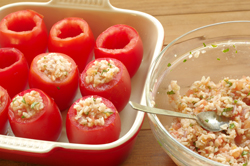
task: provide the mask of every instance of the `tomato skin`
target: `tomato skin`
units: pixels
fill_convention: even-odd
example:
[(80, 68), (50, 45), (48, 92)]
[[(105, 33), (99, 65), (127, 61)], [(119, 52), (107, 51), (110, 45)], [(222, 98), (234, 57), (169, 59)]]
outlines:
[[(80, 77), (80, 91), (82, 95), (82, 96), (89, 95), (96, 95), (101, 96), (111, 101), (115, 106), (118, 112), (121, 112), (124, 108), (128, 102), (131, 94), (131, 80), (128, 72), (126, 68), (122, 63), (122, 62), (116, 59), (110, 58), (100, 58), (92, 61), (88, 64), (82, 73)], [(112, 60), (119, 69), (120, 71), (116, 75), (113, 80), (109, 82), (95, 87), (94, 88), (92, 84), (87, 84), (85, 80), (87, 70), (93, 65), (95, 61), (100, 61), (103, 60), (108, 60), (106, 61)]]
[(110, 27), (100, 34), (96, 40), (96, 44), (94, 49), (95, 57), (96, 58), (106, 58), (104, 57), (114, 58), (120, 60), (126, 67), (129, 73), (131, 78), (133, 77), (139, 68), (142, 61), (143, 55), (143, 44), (141, 39), (137, 31), (133, 28), (127, 25), (119, 24)]
[(20, 50), (24, 55), (27, 60), (28, 64), (30, 65), (32, 61), (35, 56), (46, 51), (47, 50), (47, 46), (48, 36), (47, 29), (43, 20), (43, 16), (31, 10), (22, 10), (20, 11), (14, 12), (6, 16), (1, 20), (0, 25), (0, 46), (3, 47), (14, 47)]
[[(36, 115), (35, 116), (28, 119), (24, 119), (17, 115), (17, 113), (12, 110), (10, 105), (8, 111), (8, 117), (10, 124), (12, 130), (15, 136), (20, 137), (35, 139), (53, 141), (59, 140), (58, 139), (61, 133), (62, 127), (62, 116), (56, 104), (53, 99), (50, 98), (47, 94), (42, 91), (38, 89), (29, 89), (22, 92), (17, 95), (21, 96), (34, 90), (40, 94), (43, 100), (44, 104), (44, 108)], [(13, 101), (14, 97), (12, 100)]]
[(61, 81), (59, 80), (53, 81), (49, 78), (37, 68), (37, 61), (41, 58), (51, 53), (44, 53), (35, 57), (30, 67), (29, 76), (29, 84), (30, 88), (37, 88), (42, 90), (51, 97), (52, 97), (61, 111), (62, 111), (70, 107), (73, 102), (75, 96), (76, 96), (79, 83), (79, 72), (77, 67), (73, 59), (66, 55), (61, 53), (55, 53), (58, 55), (62, 56), (70, 62), (71, 62), (72, 66), (72, 71), (68, 73), (68, 77)]
[(7, 90), (9, 95), (11, 98), (18, 93), (24, 90), (28, 82), (28, 74), (29, 70), (27, 62), (22, 52), (21, 53), (18, 49), (12, 48), (0, 48), (0, 86), (1, 86)]
[(52, 27), (50, 31), (49, 38), (48, 46), (49, 52), (60, 52), (65, 54), (71, 57), (76, 63), (79, 69), (79, 72), (83, 72), (82, 71), (89, 61), (91, 61), (93, 57), (93, 53), (94, 49), (95, 41), (93, 34), (87, 22), (84, 20), (80, 18), (74, 17), (69, 17), (55, 23)]
[(10, 103), (10, 98), (7, 91), (2, 87), (0, 85), (0, 93), (4, 93), (3, 94), (2, 98), (0, 95), (0, 102), (5, 104), (0, 105), (0, 134), (6, 134), (7, 130), (8, 120), (8, 107)]
[[(108, 100), (102, 97), (95, 95), (93, 95), (94, 98), (102, 98), (102, 102), (109, 108), (111, 109), (113, 113), (109, 118), (105, 120), (105, 122), (104, 126), (99, 126), (89, 127), (81, 125), (75, 120), (76, 110), (72, 107), (74, 107), (75, 103), (71, 106), (68, 112), (66, 119), (66, 130), (68, 139), (70, 143), (91, 144), (103, 144), (112, 142), (117, 140), (119, 137), (121, 129), (121, 122), (119, 114), (113, 104)], [(84, 96), (76, 101), (77, 102), (82, 99), (84, 100), (85, 99), (92, 96)]]

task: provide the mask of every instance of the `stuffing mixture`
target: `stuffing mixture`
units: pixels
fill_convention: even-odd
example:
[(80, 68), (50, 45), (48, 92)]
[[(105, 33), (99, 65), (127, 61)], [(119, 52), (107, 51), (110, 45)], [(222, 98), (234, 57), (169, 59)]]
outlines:
[(36, 114), (45, 107), (44, 106), (43, 100), (39, 93), (36, 91), (32, 90), (31, 92), (24, 94), (26, 95), (21, 96), (17, 95), (12, 101), (10, 105), (13, 111), (17, 111), (17, 114), (23, 118), (30, 118), (34, 116)]
[(108, 60), (102, 60), (100, 61), (95, 61), (93, 65), (88, 69), (86, 73), (87, 75), (85, 79), (86, 83), (89, 84), (93, 84), (93, 87), (95, 87), (102, 84), (110, 82), (119, 71), (119, 69), (112, 60), (106, 61)]
[(202, 77), (201, 81), (195, 81), (184, 96), (180, 96), (180, 88), (177, 83), (177, 81), (172, 81), (168, 88), (168, 99), (169, 101), (176, 111), (188, 114), (197, 114), (204, 111), (215, 111), (218, 115), (228, 117), (230, 118), (230, 124), (221, 132), (211, 132), (206, 130), (199, 126), (195, 120), (187, 119), (175, 118), (173, 123), (166, 128), (172, 136), (182, 144), (197, 153), (212, 160), (225, 164), (237, 166), (247, 166), (250, 161), (250, 105), (250, 77), (244, 77), (240, 79), (233, 79), (225, 78), (216, 84), (210, 80), (210, 77)]
[(75, 118), (81, 125), (85, 125), (89, 127), (98, 126), (104, 126), (105, 122), (105, 121), (109, 116), (113, 114), (112, 110), (105, 105), (102, 101), (102, 98), (95, 98), (92, 96), (84, 100), (81, 99), (80, 101), (75, 104), (73, 108), (77, 111)]

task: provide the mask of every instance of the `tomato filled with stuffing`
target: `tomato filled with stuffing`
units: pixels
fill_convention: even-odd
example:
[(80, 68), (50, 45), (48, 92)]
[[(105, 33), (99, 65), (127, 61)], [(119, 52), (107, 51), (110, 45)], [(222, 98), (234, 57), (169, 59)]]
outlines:
[(58, 108), (53, 99), (52, 99), (46, 94), (42, 91), (38, 89), (28, 89), (16, 95), (12, 100), (9, 106), (8, 112), (8, 116), (11, 128), (15, 136), (20, 137), (35, 139), (53, 141), (57, 141), (61, 133), (62, 127), (62, 117), (60, 112)]
[(6, 134), (7, 130), (8, 120), (8, 107), (10, 103), (10, 98), (7, 91), (2, 87), (0, 85), (0, 134)]
[(61, 53), (44, 53), (35, 57), (31, 65), (29, 75), (29, 86), (32, 88), (37, 88), (43, 90), (47, 94), (54, 99), (58, 107), (62, 111), (70, 107), (77, 92), (79, 81), (79, 72), (76, 64), (73, 59), (66, 55)]
[(119, 137), (121, 129), (121, 123), (119, 114), (113, 104), (108, 100), (102, 97), (95, 95), (91, 96), (85, 96), (77, 100), (70, 108), (67, 115), (66, 122), (66, 130), (68, 139), (70, 143), (93, 144), (103, 144), (112, 142), (117, 140)]
[(126, 68), (121, 61), (111, 58), (100, 58), (92, 61), (87, 65), (85, 69), (82, 73), (80, 77), (80, 89), (81, 93), (83, 96), (88, 95), (98, 95), (103, 97), (111, 101), (115, 106), (118, 112), (121, 112), (124, 108), (128, 102), (131, 94), (131, 80), (128, 72)]

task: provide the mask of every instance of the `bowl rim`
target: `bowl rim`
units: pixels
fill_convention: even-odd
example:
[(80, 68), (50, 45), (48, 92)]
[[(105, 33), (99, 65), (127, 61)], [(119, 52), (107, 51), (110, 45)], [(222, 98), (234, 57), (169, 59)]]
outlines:
[[(150, 83), (153, 71), (159, 60), (164, 54), (169, 47), (170, 47), (176, 42), (182, 38), (194, 32), (207, 28), (224, 24), (241, 23), (250, 23), (250, 21), (246, 20), (239, 20), (235, 21), (229, 21), (221, 22), (210, 24), (196, 28), (192, 30), (187, 32), (180, 36), (176, 38), (172, 41), (165, 47), (163, 49), (157, 57), (156, 57), (151, 66), (149, 69), (149, 73), (146, 80), (146, 88), (145, 86), (146, 96), (145, 94), (146, 105), (153, 107), (150, 96), (151, 95), (150, 88)], [(157, 126), (160, 130), (161, 133), (165, 136), (170, 138), (173, 143), (174, 141), (175, 146), (176, 146), (181, 149), (186, 153), (191, 155), (198, 159), (209, 163), (210, 164), (216, 165), (219, 166), (226, 166), (226, 165), (213, 160), (207, 158), (203, 156), (196, 153), (180, 143), (170, 134), (162, 124), (156, 114), (147, 113), (148, 117), (150, 121), (153, 121), (153, 124)]]

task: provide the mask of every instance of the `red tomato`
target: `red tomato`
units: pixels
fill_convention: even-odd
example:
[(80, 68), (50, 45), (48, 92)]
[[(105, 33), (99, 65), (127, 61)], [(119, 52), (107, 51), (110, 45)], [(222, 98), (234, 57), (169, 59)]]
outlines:
[[(58, 108), (53, 99), (52, 99), (46, 94), (42, 91), (38, 89), (29, 89), (20, 93), (13, 98), (9, 107), (8, 112), (8, 116), (11, 128), (15, 136), (20, 137), (43, 140), (54, 141), (58, 140), (61, 133), (62, 127), (62, 116)], [(28, 117), (24, 116), (24, 114), (20, 113), (19, 110), (26, 112), (28, 112), (27, 105), (29, 106), (29, 110), (34, 110), (35, 106), (35, 102), (32, 103), (31, 99), (27, 97), (24, 97), (24, 95), (32, 91), (38, 92), (41, 97), (44, 107), (40, 110), (35, 112), (34, 116)], [(14, 110), (14, 106), (20, 106), (20, 103), (25, 103), (25, 106), (21, 106), (21, 108)], [(19, 95), (22, 99), (22, 101), (19, 100)], [(41, 102), (37, 103), (38, 107)], [(33, 109), (31, 108), (33, 104)]]
[(28, 72), (29, 70), (27, 62), (22, 52), (21, 53), (18, 49), (12, 48), (0, 48), (0, 86), (1, 86), (7, 90), (10, 97), (12, 97), (18, 93), (24, 90), (27, 84), (28, 80)]
[(78, 67), (80, 72), (82, 72), (82, 71), (88, 62), (92, 60), (93, 56), (93, 52), (95, 43), (95, 40), (91, 30), (87, 22), (83, 19), (74, 17), (69, 17), (71, 18), (66, 18), (58, 22), (53, 25), (50, 31), (49, 38), (48, 48), (50, 52), (60, 52), (65, 54), (71, 57), (76, 63)]
[[(122, 63), (122, 62), (116, 59), (110, 58), (100, 58), (94, 60), (88, 64), (82, 73), (80, 77), (80, 89), (82, 96), (89, 95), (98, 95), (103, 97), (111, 101), (115, 106), (118, 112), (121, 112), (124, 108), (128, 102), (130, 97), (131, 91), (131, 82), (129, 74), (126, 68)], [(99, 63), (103, 60), (104, 60), (108, 62), (111, 67), (110, 60), (114, 61), (115, 66), (119, 68), (119, 73), (115, 74), (113, 79), (106, 83), (96, 85), (95, 87), (93, 82), (89, 83), (86, 82), (87, 72), (94, 64), (97, 60)], [(95, 72), (97, 72), (92, 75), (96, 76), (98, 72), (94, 71)], [(107, 74), (109, 69), (105, 69)], [(102, 71), (101, 75), (103, 75), (103, 71)], [(100, 67), (98, 70), (100, 71)]]
[(6, 16), (1, 20), (0, 25), (0, 46), (3, 47), (14, 47), (20, 50), (25, 56), (29, 65), (32, 61), (35, 56), (46, 51), (47, 47), (47, 42), (48, 38), (47, 29), (43, 20), (43, 16), (31, 10), (22, 10), (10, 14)]
[[(73, 100), (76, 95), (78, 87), (79, 81), (79, 72), (77, 67), (73, 59), (66, 55), (61, 53), (44, 53), (35, 57), (30, 67), (29, 78), (29, 84), (30, 88), (37, 88), (42, 90), (47, 94), (54, 99), (60, 110), (62, 111), (70, 107), (70, 106), (73, 102)], [(46, 56), (50, 55), (52, 54), (56, 54), (57, 56), (61, 56), (69, 62), (71, 63), (71, 71), (67, 72), (66, 73), (67, 77), (62, 80), (58, 79), (58, 78), (53, 81), (52, 79), (48, 77), (45, 73), (38, 69), (37, 61), (38, 63), (38, 61)]]
[[(120, 134), (121, 128), (121, 123), (119, 114), (113, 104), (108, 100), (102, 97), (94, 95), (95, 96), (85, 96), (77, 100), (70, 108), (67, 115), (66, 122), (66, 129), (67, 135), (69, 142), (73, 143), (90, 144), (103, 144), (112, 142), (118, 139)], [(81, 118), (85, 117), (85, 119), (88, 115), (91, 119), (95, 119), (91, 115), (91, 113), (86, 114), (82, 115), (80, 119), (76, 121), (77, 110), (73, 107), (81, 100), (85, 100), (92, 97), (91, 101), (92, 100), (98, 100), (98, 98), (101, 98), (101, 103), (103, 103), (110, 109), (109, 116), (104, 122), (104, 125), (93, 125), (92, 127), (78, 123), (82, 120)]]
[(0, 86), (0, 134), (6, 134), (7, 130), (8, 120), (8, 107), (10, 103), (10, 98), (6, 90)]
[(94, 50), (95, 56), (95, 58), (106, 58), (104, 57), (114, 58), (120, 60), (126, 67), (129, 73), (131, 78), (134, 76), (138, 69), (141, 63), (143, 56), (143, 46), (142, 41), (137, 31), (133, 28), (127, 25), (123, 25), (119, 24), (110, 27), (103, 32), (99, 35), (96, 41), (96, 45)]

